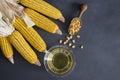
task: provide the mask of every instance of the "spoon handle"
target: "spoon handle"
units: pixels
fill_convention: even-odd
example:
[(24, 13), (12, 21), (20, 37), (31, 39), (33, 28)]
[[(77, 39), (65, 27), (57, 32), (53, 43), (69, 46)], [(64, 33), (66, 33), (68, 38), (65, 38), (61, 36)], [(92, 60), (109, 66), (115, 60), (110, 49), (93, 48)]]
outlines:
[(81, 4), (81, 6), (80, 11), (81, 9), (81, 11), (79, 16), (80, 20), (83, 14), (87, 9), (87, 5), (88, 4), (85, 3)]

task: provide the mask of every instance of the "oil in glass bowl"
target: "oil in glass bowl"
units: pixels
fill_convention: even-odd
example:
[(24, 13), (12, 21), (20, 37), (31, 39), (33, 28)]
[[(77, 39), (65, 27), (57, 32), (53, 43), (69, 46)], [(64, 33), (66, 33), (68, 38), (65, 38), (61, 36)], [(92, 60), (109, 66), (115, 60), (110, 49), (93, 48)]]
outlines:
[(48, 53), (46, 53), (44, 60), (44, 64), (47, 71), (53, 75), (58, 76), (64, 76), (70, 73), (73, 69), (75, 65), (75, 62), (74, 57), (72, 53), (72, 51), (70, 51), (67, 47), (60, 45), (56, 45), (58, 46), (55, 46), (51, 48), (50, 48)]

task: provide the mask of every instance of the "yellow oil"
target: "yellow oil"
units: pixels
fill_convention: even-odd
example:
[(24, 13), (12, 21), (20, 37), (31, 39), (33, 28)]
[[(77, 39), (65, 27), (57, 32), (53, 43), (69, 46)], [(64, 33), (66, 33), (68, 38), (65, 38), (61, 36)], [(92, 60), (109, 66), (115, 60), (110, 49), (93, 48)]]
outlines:
[(50, 53), (47, 58), (48, 59), (47, 62), (48, 68), (52, 73), (59, 74), (64, 74), (68, 72), (69, 72), (73, 65), (73, 57), (70, 51), (69, 50), (62, 47), (57, 47), (59, 48), (56, 48), (50, 51)]

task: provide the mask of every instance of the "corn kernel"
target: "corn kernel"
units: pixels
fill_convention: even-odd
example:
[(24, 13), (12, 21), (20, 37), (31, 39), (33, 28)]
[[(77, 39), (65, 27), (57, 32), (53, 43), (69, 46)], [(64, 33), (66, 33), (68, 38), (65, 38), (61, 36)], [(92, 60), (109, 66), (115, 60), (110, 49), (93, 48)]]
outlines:
[(68, 43), (68, 40), (65, 40), (67, 41), (64, 41), (63, 45), (64, 43), (64, 45)]
[(75, 43), (75, 40), (72, 40), (73, 43)]
[(81, 45), (80, 48), (83, 49), (84, 47), (85, 46)]
[(75, 46), (75, 45), (73, 45), (72, 47), (74, 50)]
[(69, 43), (69, 46), (72, 46), (72, 43)]
[(59, 40), (60, 45), (63, 41), (61, 40)]
[(62, 43), (65, 45), (66, 43), (67, 42)]
[(71, 38), (68, 36), (66, 36), (67, 40), (69, 40)]
[(71, 40), (73, 36), (71, 34), (70, 38)]
[(80, 35), (77, 35), (77, 38), (80, 39)]

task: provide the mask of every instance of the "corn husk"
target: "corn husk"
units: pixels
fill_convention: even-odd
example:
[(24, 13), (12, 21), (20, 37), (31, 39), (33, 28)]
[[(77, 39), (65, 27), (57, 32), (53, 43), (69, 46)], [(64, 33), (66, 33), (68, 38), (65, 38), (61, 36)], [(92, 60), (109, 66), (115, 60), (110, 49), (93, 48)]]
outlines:
[(13, 9), (12, 11), (10, 8), (5, 1), (6, 0), (0, 0), (0, 11), (2, 12), (4, 19), (8, 18), (11, 24), (12, 22), (13, 21), (15, 16), (14, 15)]
[(18, 17), (23, 19), (27, 25), (28, 27), (33, 26), (35, 25), (33, 21), (27, 16), (23, 10), (24, 10), (24, 7), (18, 4), (17, 4), (16, 0), (0, 0), (0, 11), (2, 12), (3, 16), (3, 17), (6, 21), (6, 18), (8, 18), (10, 23), (12, 24), (15, 20), (15, 16), (19, 16)]
[(9, 25), (4, 21), (2, 17), (2, 13), (0, 11), (0, 36), (5, 37), (11, 35), (11, 33), (15, 30), (13, 26), (10, 24)]

